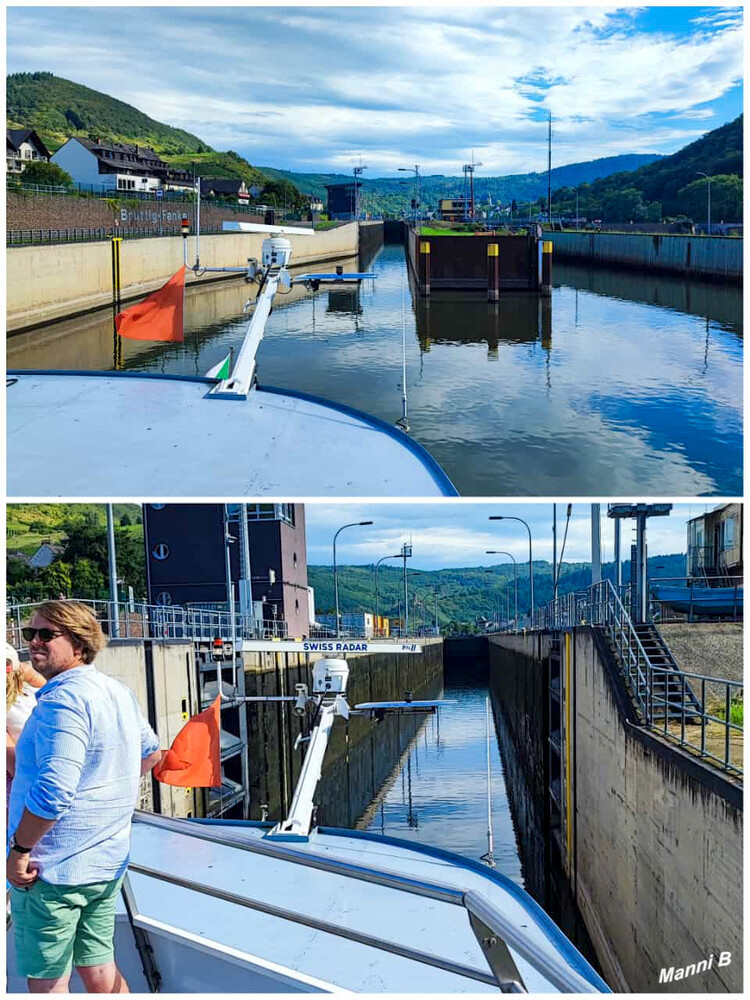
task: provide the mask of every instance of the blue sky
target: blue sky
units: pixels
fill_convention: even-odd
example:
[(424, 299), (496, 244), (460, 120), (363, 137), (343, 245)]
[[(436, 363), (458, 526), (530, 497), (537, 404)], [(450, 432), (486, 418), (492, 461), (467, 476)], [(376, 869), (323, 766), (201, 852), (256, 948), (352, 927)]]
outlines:
[(555, 119), (554, 165), (631, 152), (671, 153), (741, 113), (742, 15), (740, 7), (461, 6), (452, 3), (441, 6), (140, 7), (136, 17), (125, 7), (12, 7), (7, 9), (7, 71), (48, 70), (126, 101), (158, 120), (187, 129), (219, 149), (235, 149), (256, 165), (317, 172), (349, 172), (361, 155), (371, 177), (396, 175), (398, 167), (419, 163), (424, 173), (458, 174), (473, 153), (487, 175), (546, 169), (546, 114), (551, 111)]
[[(486, 549), (508, 551), (520, 562), (528, 559), (528, 536), (522, 524), (512, 521), (488, 521), (490, 515), (511, 515), (525, 519), (531, 527), (534, 559), (552, 559), (552, 503), (484, 503), (447, 501), (435, 503), (368, 503), (306, 504), (308, 564), (327, 565), (332, 563), (332, 540), (337, 528), (351, 522), (373, 520), (372, 526), (349, 528), (340, 534), (337, 543), (338, 564), (370, 564), (384, 556), (397, 553), (403, 542), (411, 540), (413, 545), (412, 568), (431, 570), (452, 567), (486, 566), (509, 561), (506, 557), (487, 556)], [(716, 504), (675, 504), (669, 517), (654, 517), (648, 523), (649, 555), (686, 552), (686, 520), (713, 508)], [(578, 502), (573, 508), (565, 551), (565, 562), (590, 560), (591, 504)], [(613, 559), (613, 522), (606, 517), (606, 504), (601, 504), (602, 561)], [(622, 551), (629, 553), (635, 522), (625, 521), (622, 530)], [(567, 504), (557, 503), (559, 541), (561, 545)]]

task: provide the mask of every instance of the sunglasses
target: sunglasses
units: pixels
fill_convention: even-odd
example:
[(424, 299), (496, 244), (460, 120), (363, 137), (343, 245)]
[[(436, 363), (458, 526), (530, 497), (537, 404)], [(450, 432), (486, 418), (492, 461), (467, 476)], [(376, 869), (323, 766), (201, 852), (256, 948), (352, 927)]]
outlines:
[(47, 643), (56, 637), (65, 634), (60, 631), (55, 631), (48, 628), (41, 628), (25, 627), (20, 630), (23, 637), (27, 642), (33, 641), (38, 636), (41, 641)]

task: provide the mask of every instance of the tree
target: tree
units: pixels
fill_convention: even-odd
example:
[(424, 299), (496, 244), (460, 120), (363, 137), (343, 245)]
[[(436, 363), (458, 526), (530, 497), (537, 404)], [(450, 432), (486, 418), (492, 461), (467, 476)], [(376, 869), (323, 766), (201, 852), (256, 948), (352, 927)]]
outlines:
[(72, 564), (71, 582), (72, 590), (76, 597), (83, 599), (96, 599), (106, 597), (106, 587), (105, 576), (94, 561), (88, 558), (79, 558)]
[[(742, 195), (743, 189), (742, 178), (734, 175), (716, 175), (711, 177), (711, 220), (717, 222), (721, 220), (737, 222), (742, 220)], [(708, 199), (708, 182), (706, 178), (699, 178), (682, 188), (677, 196), (682, 208), (693, 220), (702, 222), (707, 219)]]
[(632, 221), (639, 221), (646, 218), (646, 208), (640, 191), (632, 187), (614, 191), (605, 198), (603, 206), (603, 216), (606, 221), (626, 223)]
[(44, 185), (70, 187), (73, 183), (72, 176), (56, 164), (43, 161), (33, 161), (25, 167), (22, 176), (22, 181), (30, 183)]
[(49, 599), (56, 599), (61, 596), (66, 597), (71, 596), (72, 586), (71, 566), (64, 562), (57, 560), (40, 570), (38, 578), (45, 591), (45, 597)]
[(131, 525), (132, 523), (131, 519), (127, 513), (124, 513), (120, 519), (120, 526), (123, 527)]

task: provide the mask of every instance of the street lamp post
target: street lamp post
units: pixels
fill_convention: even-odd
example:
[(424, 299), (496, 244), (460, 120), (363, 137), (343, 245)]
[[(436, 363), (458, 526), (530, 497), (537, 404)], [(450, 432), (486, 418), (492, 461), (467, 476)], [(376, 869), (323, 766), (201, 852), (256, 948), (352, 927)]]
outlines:
[(487, 550), (485, 554), (499, 554), (508, 556), (512, 560), (514, 568), (514, 618), (517, 624), (518, 616), (518, 591), (517, 568), (517, 564), (514, 556), (509, 552), (501, 550)]
[(530, 527), (526, 521), (516, 516), (504, 515), (495, 515), (488, 518), (491, 520), (512, 520), (520, 522), (525, 526), (528, 533), (529, 543), (529, 566), (530, 588), (530, 612), (533, 628), (533, 619), (535, 603), (534, 598), (533, 558), (532, 549), (532, 537)]
[(706, 178), (708, 183), (707, 200), (707, 234), (711, 236), (711, 176), (702, 171), (696, 171), (696, 174), (700, 175)]
[(379, 564), (389, 559), (401, 558), (401, 552), (396, 554), (383, 557), (376, 562), (375, 567), (375, 611), (376, 617), (379, 617), (379, 595), (378, 572)]
[(415, 164), (415, 167), (406, 168), (402, 167), (396, 168), (402, 172), (415, 172), (415, 185), (417, 206), (414, 213), (414, 222), (421, 220), (421, 181), (419, 164)]
[(369, 168), (367, 166), (362, 164), (360, 158), (360, 165), (353, 167), (354, 183), (354, 211), (355, 219), (359, 221), (360, 209), (360, 195), (358, 185), (362, 183), (358, 180), (362, 175), (364, 170)]
[(370, 520), (366, 521), (352, 522), (343, 526), (336, 531), (333, 540), (333, 558), (334, 580), (335, 602), (336, 628), (336, 633), (337, 639), (340, 635), (339, 593), (338, 588), (338, 580), (336, 554), (336, 541), (339, 534), (348, 527), (370, 525), (374, 523)]

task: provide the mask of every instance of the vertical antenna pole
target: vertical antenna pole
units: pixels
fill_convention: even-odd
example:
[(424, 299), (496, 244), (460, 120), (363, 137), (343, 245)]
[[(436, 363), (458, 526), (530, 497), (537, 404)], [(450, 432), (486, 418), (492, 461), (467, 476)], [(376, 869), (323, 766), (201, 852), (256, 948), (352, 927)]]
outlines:
[(548, 127), (548, 221), (551, 225), (552, 220), (551, 211), (551, 173), (552, 151), (552, 115), (550, 110), (549, 114)]
[(196, 177), (194, 172), (196, 199), (196, 269), (200, 264), (200, 208), (201, 200), (200, 177), (199, 175)]
[(402, 329), (402, 417), (397, 423), (405, 433), (409, 433), (408, 414), (407, 383), (406, 344), (405, 303), (405, 296), (403, 280), (402, 279), (401, 290), (401, 307)]
[(487, 760), (487, 828), (488, 850), (481, 860), (485, 860), (490, 867), (496, 867), (494, 855), (494, 842), (492, 820), (491, 787), (491, 764), (490, 741), (490, 699), (487, 695), (486, 702), (486, 738)]

